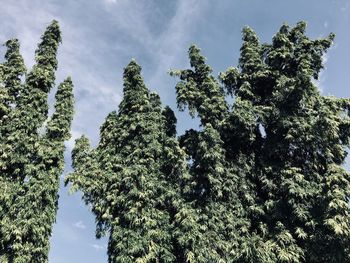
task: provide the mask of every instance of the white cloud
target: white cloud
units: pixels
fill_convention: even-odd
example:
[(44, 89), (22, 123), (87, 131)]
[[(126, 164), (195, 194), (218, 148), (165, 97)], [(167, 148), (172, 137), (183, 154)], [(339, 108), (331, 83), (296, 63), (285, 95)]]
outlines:
[(86, 227), (84, 223), (80, 220), (81, 221), (76, 222), (74, 225), (75, 227), (81, 229), (85, 229)]
[(342, 12), (346, 12), (348, 9), (350, 5), (348, 2), (346, 5), (341, 7), (340, 9)]
[(76, 230), (69, 224), (63, 221), (61, 221), (60, 224), (55, 224), (54, 226), (54, 230), (55, 236), (51, 236), (51, 241), (55, 239), (60, 240), (66, 243), (74, 244), (78, 242), (80, 237), (79, 236)]
[(165, 79), (170, 80), (166, 71), (180, 65), (187, 64), (187, 50), (190, 46), (186, 46), (191, 33), (195, 30), (197, 21), (204, 6), (205, 1), (191, 0), (178, 0), (177, 7), (175, 14), (169, 22), (167, 29), (160, 37), (158, 41), (155, 53), (156, 59), (158, 63), (157, 69), (154, 73), (150, 81), (151, 87), (163, 87)]
[(71, 152), (74, 147), (75, 143), (75, 140), (79, 138), (82, 134), (79, 132), (75, 130), (72, 130), (71, 133), (71, 137), (67, 142), (66, 140), (65, 145), (68, 151)]
[(91, 247), (92, 247), (97, 251), (107, 250), (106, 249), (106, 247), (108, 246), (104, 245), (92, 244)]
[[(7, 1), (1, 3), (0, 16), (2, 25), (0, 35), (0, 42), (3, 43), (10, 38), (19, 38), (21, 45), (21, 51), (27, 66), (31, 66), (34, 62), (34, 51), (40, 39), (40, 36), (44, 27), (52, 20), (56, 18), (52, 11), (54, 8), (52, 4), (48, 1), (41, 2), (39, 9), (38, 7), (38, 1)], [(31, 13), (27, 11), (31, 9)]]
[(325, 21), (324, 24), (324, 28), (328, 28), (329, 24), (328, 21)]
[(314, 85), (316, 85), (322, 94), (325, 92), (325, 84), (324, 86), (326, 79), (326, 64), (329, 58), (329, 54), (328, 53), (324, 53), (322, 56), (322, 63), (324, 67), (320, 72), (318, 76), (318, 79), (316, 80), (313, 79), (312, 82), (313, 80)]
[[(119, 31), (125, 33), (129, 37), (136, 41), (145, 45), (151, 45), (154, 40), (154, 37), (147, 22), (148, 16), (152, 10), (151, 9), (147, 1), (138, 1), (118, 0), (120, 1), (112, 0), (107, 0), (107, 5), (105, 5), (105, 9), (110, 19), (111, 24)], [(110, 5), (111, 2), (114, 5)]]

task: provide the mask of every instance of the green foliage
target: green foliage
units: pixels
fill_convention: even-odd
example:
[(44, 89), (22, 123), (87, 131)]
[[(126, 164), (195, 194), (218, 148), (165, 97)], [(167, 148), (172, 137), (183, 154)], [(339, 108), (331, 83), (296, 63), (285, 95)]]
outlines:
[(141, 68), (133, 59), (124, 70), (124, 97), (119, 106), (119, 111), (110, 113), (101, 128), (100, 141), (96, 149), (91, 149), (87, 138), (83, 137), (77, 140), (72, 156), (73, 160), (74, 173), (67, 176), (66, 183), (72, 183), (72, 190), (82, 190), (84, 201), (91, 206), (97, 222), (96, 236), (100, 237), (108, 232), (109, 238), (108, 250), (109, 262), (174, 262), (176, 258), (174, 251), (176, 245), (172, 235), (172, 221), (179, 202), (178, 192), (176, 188), (176, 183), (183, 174), (185, 166), (184, 152), (180, 149), (175, 136), (175, 128), (176, 118), (170, 108), (162, 108), (159, 96), (155, 93), (150, 93), (144, 84), (141, 74)]
[[(133, 60), (124, 70), (124, 97), (117, 112), (110, 113), (101, 128), (99, 145), (92, 150), (86, 137), (79, 138), (72, 153), (74, 172), (67, 177), (66, 183), (71, 183), (73, 191), (82, 190), (85, 203), (90, 205), (96, 218), (96, 236), (109, 235), (108, 254), (110, 262), (188, 262), (291, 263), (350, 262), (350, 227), (349, 206), (350, 174), (342, 167), (350, 140), (350, 100), (324, 96), (320, 93), (315, 84), (322, 66), (322, 58), (332, 43), (334, 35), (330, 34), (327, 38), (312, 40), (305, 35), (306, 24), (301, 22), (292, 28), (284, 24), (273, 38), (271, 44), (261, 44), (255, 32), (249, 26), (243, 29), (243, 42), (237, 67), (231, 67), (216, 79), (196, 45), (189, 48), (190, 69), (171, 71), (171, 75), (180, 79), (176, 86), (178, 108), (183, 111), (187, 106), (192, 117), (198, 116), (201, 122), (201, 129), (188, 131), (176, 139), (176, 118), (171, 109), (162, 107), (159, 96), (150, 92), (143, 83), (140, 66)], [(49, 124), (53, 133), (65, 134)], [(226, 95), (234, 98), (232, 105), (227, 102)]]
[(181, 80), (176, 86), (178, 106), (180, 110), (184, 110), (185, 106), (188, 106), (191, 116), (194, 117), (196, 112), (197, 112), (203, 124), (210, 124), (214, 127), (217, 127), (224, 118), (228, 108), (224, 97), (224, 93), (217, 80), (211, 75), (212, 70), (209, 66), (205, 64), (205, 58), (200, 53), (200, 49), (194, 45), (190, 47), (189, 52), (188, 52), (192, 69), (182, 70), (174, 70), (170, 72), (170, 76), (178, 76)]
[[(189, 159), (190, 175), (182, 188), (185, 201), (184, 207), (175, 218), (180, 246), (187, 262), (349, 262), (350, 223), (348, 199), (350, 176), (342, 167), (346, 156), (345, 147), (349, 145), (349, 100), (322, 96), (314, 83), (322, 67), (322, 57), (332, 43), (333, 34), (324, 39), (310, 40), (305, 34), (306, 23), (300, 22), (293, 28), (283, 25), (270, 44), (261, 44), (254, 31), (247, 27), (243, 29), (243, 41), (238, 68), (232, 67), (219, 75), (224, 88), (210, 75), (211, 70), (196, 46), (190, 46), (189, 56), (192, 69), (174, 70), (171, 74), (180, 77), (180, 82), (176, 85), (178, 104), (181, 111), (187, 105), (192, 116), (197, 112), (203, 128), (199, 131), (190, 130), (180, 137), (180, 143), (185, 149)], [(222, 89), (235, 98), (231, 110), (227, 105)]]
[(61, 36), (57, 21), (53, 21), (46, 30), (36, 52), (36, 63), (23, 82), (20, 80), (26, 71), (19, 50), (19, 42), (15, 40), (10, 40), (6, 43), (7, 51), (4, 62), (1, 66), (0, 106), (1, 110), (0, 119), (1, 124), (0, 131), (0, 186), (2, 190), (0, 194), (0, 260), (11, 263), (48, 262), (49, 240), (56, 215), (58, 202), (59, 177), (63, 170), (64, 164), (63, 152), (65, 148), (63, 142), (70, 137), (69, 131), (73, 115), (73, 87), (70, 78), (64, 81), (58, 88), (56, 95), (55, 113), (48, 119), (48, 111), (47, 96), (54, 84), (57, 65), (56, 55)]

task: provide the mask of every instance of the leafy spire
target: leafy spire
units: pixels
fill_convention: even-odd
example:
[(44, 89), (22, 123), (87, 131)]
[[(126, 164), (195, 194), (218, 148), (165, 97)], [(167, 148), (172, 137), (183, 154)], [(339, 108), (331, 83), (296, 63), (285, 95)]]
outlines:
[(136, 112), (141, 111), (145, 111), (146, 107), (149, 102), (148, 95), (149, 97), (149, 92), (144, 84), (143, 79), (141, 75), (141, 65), (140, 67), (133, 58), (124, 70), (123, 78), (124, 82), (123, 94), (125, 99), (120, 103), (119, 108), (119, 115), (125, 114), (126, 111)]
[[(340, 205), (346, 198), (344, 194), (348, 186), (348, 176), (339, 168), (345, 157), (343, 148), (348, 142), (346, 138), (349, 134), (342, 127), (348, 123), (346, 100), (323, 97), (312, 82), (322, 68), (322, 57), (333, 40), (333, 33), (324, 39), (310, 40), (305, 34), (306, 23), (300, 22), (293, 29), (284, 24), (274, 37), (271, 45), (265, 45), (261, 47), (262, 60), (253, 62), (252, 74), (245, 75), (245, 69), (251, 66), (252, 56), (247, 55), (256, 48), (256, 41), (247, 44), (245, 35), (241, 52), (240, 67), (241, 71), (231, 68), (221, 76), (228, 90), (238, 91), (235, 104), (242, 101), (240, 97), (250, 103), (257, 113), (255, 127), (259, 127), (251, 148), (256, 160), (253, 173), (258, 177), (248, 178), (251, 186), (256, 185), (256, 204), (260, 207), (252, 218), (252, 225), (269, 246), (270, 259), (275, 258), (283, 262), (347, 262), (348, 243), (334, 232), (328, 232), (332, 227), (347, 232), (348, 224), (347, 220), (342, 221), (342, 227), (333, 221), (335, 214), (331, 215), (325, 210), (331, 199), (326, 200), (325, 196), (334, 198), (329, 190), (330, 178), (342, 178), (344, 183), (337, 191), (337, 201)], [(338, 219), (348, 213), (348, 207), (342, 206), (344, 210), (336, 212)], [(239, 92), (249, 86), (249, 97)], [(332, 222), (333, 226), (329, 228), (325, 222)], [(322, 249), (318, 248), (321, 243), (325, 245)], [(332, 251), (332, 253), (323, 253), (319, 251)], [(332, 220), (325, 220), (329, 215)]]
[(203, 125), (210, 124), (216, 128), (224, 117), (228, 109), (222, 89), (215, 78), (211, 75), (212, 70), (209, 66), (205, 64), (205, 58), (200, 53), (200, 49), (194, 45), (189, 48), (188, 55), (189, 53), (190, 64), (193, 69), (181, 70), (172, 70), (170, 73), (171, 76), (177, 76), (180, 78), (180, 82), (176, 86), (178, 108), (183, 111), (185, 107), (188, 106), (191, 116), (194, 117), (197, 111)]
[[(1, 65), (0, 64), (2, 77), (0, 91), (0, 122), (3, 129), (2, 133), (5, 132), (4, 128), (6, 121), (9, 121), (8, 115), (11, 111), (11, 107), (14, 107), (16, 100), (19, 95), (22, 88), (21, 78), (26, 70), (23, 59), (19, 51), (20, 45), (18, 39), (11, 39), (6, 42), (5, 45), (7, 49), (5, 56), (6, 62)], [(5, 116), (6, 120), (4, 118)]]
[(56, 56), (58, 45), (61, 40), (58, 23), (54, 20), (45, 32), (36, 52), (36, 63), (22, 86), (20, 77), (25, 71), (23, 60), (20, 55), (18, 41), (14, 40), (7, 42), (9, 50), (6, 54), (6, 59), (4, 73), (5, 86), (10, 92), (11, 106), (7, 117), (10, 121), (3, 126), (6, 132), (1, 132), (0, 140), (1, 148), (0, 160), (2, 172), (0, 178), (0, 183), (4, 191), (0, 196), (1, 205), (0, 212), (0, 260), (16, 263), (25, 262), (48, 262), (49, 241), (56, 215), (58, 200), (59, 179), (64, 167), (64, 141), (70, 137), (69, 131), (73, 115), (73, 102), (72, 83), (69, 78), (59, 86), (56, 96), (55, 111), (47, 126), (45, 124), (48, 118), (48, 105), (47, 101), (48, 93), (53, 86), (57, 64)]
[[(183, 169), (174, 161), (181, 159), (181, 152), (175, 139), (167, 135), (166, 128), (166, 120), (162, 114), (163, 110), (159, 96), (155, 93), (150, 93), (143, 81), (141, 74), (141, 68), (133, 59), (124, 70), (124, 97), (120, 104), (118, 113), (111, 113), (101, 128), (101, 138), (97, 149), (89, 150), (85, 137), (79, 140), (73, 152), (73, 160), (74, 172), (66, 178), (66, 183), (71, 182), (74, 190), (81, 190), (86, 203), (91, 204), (97, 223), (97, 237), (109, 233), (108, 253), (109, 262), (174, 262), (175, 259), (171, 220), (174, 214), (176, 195), (174, 190), (178, 169)], [(167, 158), (172, 158), (173, 163)]]
[(48, 123), (47, 128), (48, 137), (51, 139), (55, 139), (60, 141), (69, 139), (70, 135), (70, 125), (72, 121), (73, 115), (74, 100), (73, 99), (73, 86), (72, 81), (69, 76), (64, 82), (59, 85), (55, 96), (56, 102), (55, 107), (55, 111), (51, 119)]
[(183, 202), (179, 211), (175, 217), (175, 234), (179, 244), (181, 260), (185, 262), (227, 262), (240, 259), (239, 246), (244, 242), (240, 237), (248, 228), (248, 223), (243, 212), (237, 189), (239, 171), (234, 163), (230, 163), (226, 158), (228, 154), (225, 149), (226, 145), (222, 139), (225, 138), (223, 133), (226, 119), (230, 114), (223, 91), (218, 82), (211, 74), (212, 70), (205, 62), (205, 58), (200, 54), (200, 50), (192, 45), (189, 50), (190, 64), (195, 69), (174, 71), (170, 74), (180, 76), (180, 81), (176, 86), (178, 104), (181, 110), (184, 104), (188, 106), (192, 115), (197, 111), (203, 127), (203, 131), (188, 130), (180, 139), (180, 144), (185, 150), (188, 156), (190, 170), (188, 175), (184, 175), (181, 182), (181, 191)]
[(14, 103), (16, 98), (20, 93), (22, 87), (21, 78), (24, 74), (26, 70), (23, 59), (19, 51), (20, 47), (19, 41), (16, 39), (11, 39), (6, 42), (5, 45), (7, 49), (5, 56), (6, 61), (4, 65), (4, 74), (6, 77), (4, 80), (4, 88), (8, 89), (9, 96), (11, 96), (10, 103)]
[(165, 119), (166, 124), (165, 125), (166, 132), (167, 136), (171, 137), (175, 137), (176, 135), (176, 126), (177, 120), (173, 111), (169, 106), (166, 106), (163, 111), (162, 113)]
[[(47, 28), (41, 38), (41, 41), (37, 48), (35, 57), (36, 63), (27, 76), (25, 85), (23, 98), (19, 102), (19, 111), (29, 116), (25, 119), (31, 120), (28, 123), (22, 122), (22, 126), (26, 126), (27, 130), (32, 129), (34, 130), (40, 128), (42, 124), (47, 118), (48, 110), (47, 98), (49, 92), (54, 85), (55, 79), (55, 71), (57, 68), (57, 61), (56, 57), (59, 43), (61, 42), (61, 33), (57, 21), (54, 20)], [(24, 110), (29, 108), (33, 110)]]
[(251, 74), (256, 73), (257, 70), (259, 70), (259, 66), (262, 64), (261, 57), (261, 48), (258, 37), (257, 36), (255, 32), (249, 27), (244, 27), (242, 32), (243, 38), (243, 42), (242, 46), (240, 50), (241, 51), (241, 55), (239, 61), (239, 66), (241, 69), (242, 73), (247, 74)]

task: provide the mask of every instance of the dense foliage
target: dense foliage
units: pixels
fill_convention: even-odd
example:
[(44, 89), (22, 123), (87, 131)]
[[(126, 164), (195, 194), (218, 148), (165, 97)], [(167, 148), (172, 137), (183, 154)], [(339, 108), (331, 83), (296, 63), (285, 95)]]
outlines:
[[(332, 43), (334, 34), (322, 39), (311, 40), (305, 34), (306, 23), (301, 22), (292, 28), (284, 24), (273, 38), (271, 44), (262, 44), (253, 30), (247, 26), (243, 30), (243, 42), (237, 67), (231, 67), (216, 78), (199, 48), (193, 45), (189, 50), (190, 69), (172, 70), (170, 74), (180, 79), (176, 86), (178, 110), (188, 109), (191, 116), (200, 120), (200, 128), (187, 130), (183, 135), (176, 137), (176, 116), (169, 107), (163, 107), (159, 96), (145, 86), (141, 73), (141, 68), (133, 59), (124, 70), (124, 95), (118, 110), (110, 113), (100, 129), (100, 142), (93, 149), (85, 135), (77, 140), (72, 155), (74, 171), (66, 177), (66, 184), (71, 183), (71, 191), (81, 191), (83, 200), (90, 206), (96, 220), (96, 237), (108, 236), (108, 259), (110, 263), (182, 262), (293, 263), (350, 262), (350, 209), (349, 205), (350, 175), (343, 167), (350, 141), (350, 100), (322, 95), (317, 87), (317, 80), (323, 67), (323, 57)], [(47, 262), (49, 240), (57, 209), (59, 177), (63, 169), (64, 141), (68, 139), (73, 110), (72, 82), (69, 78), (59, 85), (56, 95), (55, 113), (48, 118), (47, 96), (54, 84), (57, 65), (56, 55), (61, 36), (55, 20), (46, 30), (36, 52), (36, 64), (27, 75), (17, 40), (9, 40), (6, 44), (5, 62), (0, 65), (0, 212), (0, 262), (13, 263)]]
[[(90, 205), (96, 217), (98, 237), (109, 232), (108, 262), (200, 262), (292, 263), (350, 262), (350, 223), (348, 199), (350, 188), (349, 173), (343, 169), (350, 133), (349, 100), (322, 95), (315, 84), (321, 69), (323, 56), (332, 43), (333, 34), (324, 39), (311, 40), (305, 34), (305, 23), (300, 22), (293, 29), (284, 24), (274, 37), (271, 44), (261, 44), (254, 31), (248, 27), (243, 29), (243, 43), (237, 68), (232, 67), (215, 79), (198, 47), (192, 45), (189, 50), (190, 69), (171, 71), (171, 75), (180, 79), (176, 86), (178, 108), (183, 111), (187, 106), (192, 117), (198, 117), (202, 123), (199, 130), (190, 129), (176, 139), (176, 118), (170, 108), (162, 108), (159, 97), (146, 89), (140, 74), (140, 67), (133, 60), (126, 68), (124, 74), (124, 97), (117, 111), (110, 114), (101, 128), (101, 138), (97, 148), (91, 149), (85, 136), (78, 140), (72, 156), (75, 171), (67, 177), (74, 190), (81, 190), (86, 203)], [(228, 101), (227, 96), (233, 96), (232, 106)]]
[(101, 128), (100, 141), (97, 149), (91, 149), (87, 138), (83, 137), (77, 140), (76, 145), (72, 153), (74, 172), (66, 177), (66, 183), (71, 182), (74, 190), (81, 190), (86, 203), (90, 205), (96, 217), (97, 227), (96, 236), (100, 237), (108, 231), (109, 235), (108, 254), (110, 262), (175, 262), (176, 256), (172, 233), (173, 229), (172, 223), (176, 209), (179, 191), (175, 191), (176, 179), (182, 176), (185, 164), (184, 152), (180, 148), (175, 137), (175, 126), (176, 120), (174, 114), (169, 107), (162, 108), (159, 96), (155, 93), (149, 92), (144, 83), (141, 74), (141, 68), (133, 59), (124, 70), (124, 97), (119, 106), (119, 111), (110, 113)]
[(27, 75), (24, 63), (19, 51), (19, 42), (15, 39), (6, 42), (7, 51), (5, 55), (5, 62), (0, 65), (0, 190), (0, 262), (19, 263), (29, 263), (48, 262), (49, 240), (57, 212), (59, 180), (64, 164), (64, 141), (70, 138), (70, 126), (73, 115), (73, 103), (72, 80), (68, 78), (60, 84), (56, 93), (55, 112), (48, 118), (48, 95), (54, 84), (57, 65), (56, 55), (58, 46), (61, 41), (61, 35), (57, 21), (53, 21), (47, 28), (36, 51), (36, 63), (31, 71)]
[[(248, 27), (243, 29), (243, 42), (238, 68), (231, 68), (220, 74), (220, 79), (227, 94), (235, 97), (231, 109), (226, 106), (224, 93), (211, 75), (211, 70), (197, 47), (193, 46), (189, 49), (191, 69), (172, 71), (180, 80), (176, 87), (179, 108), (187, 106), (192, 116), (198, 113), (203, 129), (199, 131), (190, 130), (179, 139), (191, 160), (189, 167), (191, 176), (189, 204), (192, 209), (187, 216), (193, 218), (180, 235), (181, 245), (188, 262), (346, 262), (350, 262), (350, 223), (348, 198), (349, 192), (349, 173), (342, 168), (346, 155), (346, 148), (349, 144), (350, 121), (349, 114), (350, 100), (321, 95), (315, 84), (322, 66), (322, 57), (331, 44), (334, 36), (330, 35), (324, 39), (310, 40), (305, 34), (305, 23), (300, 22), (293, 28), (283, 25), (270, 44), (261, 44), (253, 30)], [(197, 212), (202, 219), (198, 221)]]

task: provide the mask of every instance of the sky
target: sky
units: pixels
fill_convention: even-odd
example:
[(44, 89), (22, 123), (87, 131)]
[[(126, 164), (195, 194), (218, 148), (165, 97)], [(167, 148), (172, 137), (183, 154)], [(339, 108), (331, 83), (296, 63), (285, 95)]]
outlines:
[[(4, 43), (7, 39), (18, 38), (21, 43), (21, 52), (29, 69), (34, 64), (34, 53), (42, 33), (53, 19), (58, 20), (63, 34), (63, 42), (60, 47), (58, 57), (57, 84), (69, 76), (73, 78), (75, 99), (75, 114), (72, 126), (72, 139), (65, 143), (67, 148), (65, 155), (66, 167), (61, 179), (59, 209), (51, 238), (50, 263), (88, 263), (107, 262), (106, 250), (107, 238), (96, 240), (94, 218), (88, 207), (82, 202), (80, 193), (68, 194), (69, 187), (64, 187), (62, 182), (65, 175), (71, 171), (71, 162), (70, 155), (75, 139), (84, 134), (89, 137), (94, 146), (98, 143), (100, 126), (109, 112), (116, 109), (122, 97), (123, 84), (122, 79), (123, 69), (133, 57), (142, 66), (144, 79), (149, 89), (158, 92), (164, 104), (176, 109), (175, 79), (169, 76), (168, 70), (189, 68), (187, 50), (192, 43), (200, 47), (215, 75), (231, 66), (237, 66), (241, 39), (241, 29), (247, 25), (254, 29), (262, 42), (269, 42), (282, 24), (287, 23), (292, 26), (302, 19), (308, 23), (307, 34), (312, 38), (326, 37), (331, 31), (336, 34), (335, 43), (324, 58), (325, 68), (322, 72), (318, 84), (322, 94), (350, 98), (350, 87), (348, 79), (350, 75), (350, 0), (180, 0), (0, 0), (0, 43)], [(175, 112), (179, 122), (178, 133), (182, 134), (187, 128), (198, 126), (198, 121), (189, 119), (187, 112)], [(49, 101), (52, 109), (55, 88), (50, 95)], [(6, 49), (0, 45), (1, 60)]]

